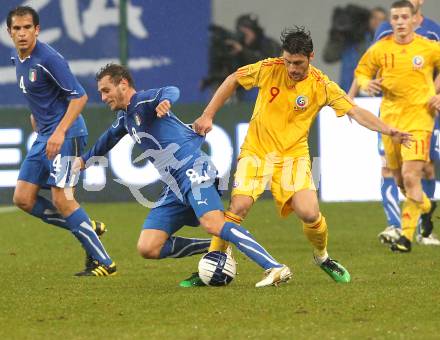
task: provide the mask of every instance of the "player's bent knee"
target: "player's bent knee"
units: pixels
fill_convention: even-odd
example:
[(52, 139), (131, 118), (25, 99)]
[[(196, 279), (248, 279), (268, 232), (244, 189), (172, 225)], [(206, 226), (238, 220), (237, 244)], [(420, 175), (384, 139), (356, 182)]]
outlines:
[(232, 199), (228, 210), (237, 215), (243, 218), (245, 218), (247, 215), (253, 203), (253, 199), (251, 198), (239, 199), (235, 199), (235, 195)]
[(155, 246), (151, 244), (147, 244), (140, 242), (137, 245), (137, 249), (140, 256), (146, 259), (159, 259), (160, 257), (161, 246)]
[(315, 211), (316, 210), (311, 210), (309, 211), (303, 212), (301, 216), (299, 216), (302, 221), (309, 224), (315, 222), (319, 219), (320, 213), (319, 215), (319, 210)]
[(14, 205), (21, 209), (27, 212), (31, 212), (33, 207), (35, 203), (35, 198), (28, 195), (24, 193), (18, 192), (14, 192), (13, 199), (13, 201)]
[(222, 228), (225, 223), (224, 213), (221, 211), (211, 211), (202, 216), (199, 220), (201, 225), (205, 231), (212, 235), (217, 236), (219, 236)]

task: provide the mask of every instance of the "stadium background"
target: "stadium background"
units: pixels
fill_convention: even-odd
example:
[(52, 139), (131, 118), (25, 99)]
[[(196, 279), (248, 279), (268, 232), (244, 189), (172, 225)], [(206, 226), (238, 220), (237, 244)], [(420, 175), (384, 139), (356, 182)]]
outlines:
[[(313, 37), (316, 53), (314, 65), (326, 72), (332, 79), (338, 80), (339, 64), (324, 64), (321, 57), (330, 24), (332, 10), (335, 6), (349, 4), (366, 5), (364, 1), (343, 0), (321, 1), (271, 1), (195, 0), (162, 2), (133, 0), (127, 7), (130, 18), (126, 27), (119, 25), (119, 11), (114, 1), (30, 1), (40, 12), (42, 27), (41, 40), (49, 42), (68, 59), (74, 72), (87, 90), (90, 100), (84, 115), (89, 129), (89, 143), (93, 142), (114, 117), (99, 101), (93, 76), (95, 71), (107, 62), (126, 58), (124, 47), (126, 42), (128, 50), (128, 65), (132, 68), (138, 89), (177, 84), (181, 90), (181, 99), (173, 110), (186, 122), (192, 122), (200, 113), (209, 98), (209, 93), (199, 91), (199, 82), (207, 74), (209, 37), (208, 27), (211, 22), (233, 30), (236, 18), (243, 13), (256, 13), (267, 35), (277, 39), (281, 30), (288, 25), (303, 25), (310, 29)], [(29, 121), (29, 114), (15, 81), (14, 70), (9, 61), (11, 43), (4, 19), (1, 23), (0, 44), (0, 114), (2, 118), (0, 124), (0, 204), (10, 204), (19, 166), (24, 157), (32, 136)], [(79, 190), (81, 201), (118, 201), (131, 200), (132, 196), (127, 188), (115, 182), (115, 177), (139, 186), (148, 185), (145, 189), (154, 194), (160, 189), (161, 184), (151, 184), (157, 177), (147, 164), (133, 166), (129, 158), (121, 159), (116, 152), (110, 157), (108, 168), (90, 170)], [(217, 130), (209, 138), (206, 148), (211, 154), (223, 177), (227, 179), (234, 164), (245, 129), (245, 125), (252, 112), (253, 102), (227, 105), (216, 118)], [(366, 134), (364, 143), (351, 153), (340, 153), (338, 157), (358, 166), (349, 172), (362, 172), (367, 165), (366, 173), (375, 168), (374, 175), (369, 177), (373, 183), (363, 181), (365, 188), (345, 185), (346, 189), (357, 190), (360, 195), (352, 191), (321, 196), (328, 201), (363, 200), (379, 199), (379, 189), (368, 193), (379, 180), (379, 161), (375, 151), (375, 137), (371, 134)], [(346, 122), (338, 121), (319, 129), (316, 123), (311, 132), (310, 141), (312, 157), (323, 156), (333, 140), (355, 137), (357, 133), (365, 133), (354, 128), (351, 134), (343, 135), (348, 130), (337, 126)], [(433, 20), (440, 20), (437, 1), (428, 1), (423, 9)], [(326, 163), (318, 162), (316, 167), (322, 176), (333, 176)], [(387, 7), (393, 2), (372, 0), (367, 4), (370, 8), (379, 5)], [(339, 127), (342, 133), (323, 136), (319, 133)], [(5, 18), (9, 5), (0, 9), (0, 17)], [(9, 1), (11, 7), (24, 1)], [(224, 181), (224, 188), (229, 189), (230, 182)], [(130, 148), (128, 137), (123, 147)], [(376, 104), (366, 103), (373, 111)], [(341, 187), (332, 178), (333, 187)], [(353, 177), (352, 181), (357, 182), (360, 177)], [(125, 32), (127, 40), (121, 39)], [(330, 139), (323, 144), (323, 138)], [(353, 157), (360, 157), (356, 163)], [(99, 17), (95, 15), (97, 11), (101, 13)], [(83, 186), (90, 192), (85, 193)]]
[[(115, 183), (115, 166), (130, 165), (129, 160), (110, 161), (105, 191), (82, 192), (81, 200), (128, 200), (115, 203), (86, 202), (83, 206), (91, 217), (104, 221), (110, 228), (102, 240), (118, 267), (118, 275), (111, 278), (79, 279), (71, 275), (83, 267), (83, 251), (71, 235), (13, 207), (0, 206), (0, 339), (342, 339), (439, 339), (439, 248), (415, 245), (412, 254), (391, 254), (388, 248), (378, 242), (377, 234), (384, 226), (385, 220), (380, 202), (322, 203), (321, 209), (329, 225), (331, 256), (343, 262), (353, 276), (350, 285), (335, 284), (313, 263), (310, 246), (303, 234), (301, 223), (295, 217), (280, 219), (271, 200), (261, 200), (247, 216), (245, 224), (276, 258), (294, 269), (293, 281), (281, 288), (253, 289), (255, 282), (261, 279), (261, 271), (239, 251), (233, 251), (239, 265), (237, 277), (228, 288), (181, 289), (177, 284), (197, 267), (198, 256), (179, 259), (145, 260), (136, 252), (136, 243), (147, 209), (136, 202), (124, 187)], [(321, 57), (333, 6), (354, 3), (370, 7), (378, 5), (389, 6), (392, 1), (318, 0), (265, 1), (261, 0), (165, 0), (132, 0), (134, 5), (141, 6), (143, 19), (150, 38), (139, 38), (130, 34), (131, 43), (137, 42), (140, 49), (133, 64), (139, 87), (159, 86), (171, 83), (182, 87), (182, 98), (175, 111), (188, 122), (199, 114), (207, 99), (197, 91), (197, 81), (206, 74), (207, 54), (207, 25), (211, 21), (232, 29), (235, 18), (243, 13), (255, 12), (270, 36), (276, 38), (283, 27), (292, 24), (303, 24), (312, 30), (317, 54), (315, 64), (336, 79), (339, 72), (338, 66), (324, 64)], [(75, 67), (88, 75), (78, 77), (88, 88), (89, 95), (96, 98), (92, 74), (104, 61), (119, 57), (117, 13), (103, 9), (92, 11), (91, 19), (101, 21), (107, 18), (107, 24), (95, 30), (94, 26), (72, 25), (65, 28), (63, 16), (74, 20), (78, 15), (74, 8), (80, 8), (82, 19), (91, 4), (105, 4), (111, 11), (117, 0), (98, 1), (84, 0), (35, 0), (25, 2), (39, 7), (46, 37), (57, 40), (54, 44)], [(369, 182), (374, 172), (379, 172), (374, 134), (349, 124), (346, 119), (334, 120), (331, 112), (324, 113), (319, 123), (322, 128), (315, 127), (311, 136), (312, 153), (331, 166), (321, 170), (337, 188), (337, 194), (363, 201), (367, 192), (379, 193), (379, 185)], [(31, 131), (26, 107), (14, 105), (0, 108), (0, 182), (11, 181), (10, 172), (18, 169)], [(220, 112), (216, 123), (226, 131), (231, 147), (225, 148), (222, 130), (217, 130), (220, 147), (213, 147), (216, 157), (237, 152), (237, 139), (251, 113), (252, 104), (230, 105)], [(0, 19), (0, 105), (12, 100), (23, 101), (15, 83), (3, 84), (10, 78), (9, 51), (4, 19), (9, 6), (26, 1), (1, 1)], [(112, 114), (101, 105), (90, 103), (85, 113), (92, 142), (112, 119)], [(423, 12), (436, 20), (440, 20), (440, 1), (427, 0)], [(183, 228), (178, 235), (189, 237), (207, 237), (202, 228)], [(0, 202), (10, 205), (13, 186), (0, 189)], [(361, 105), (377, 108), (377, 100), (366, 99)], [(96, 61), (88, 65), (74, 62), (82, 59)], [(345, 180), (347, 185), (339, 186), (338, 180)], [(365, 167), (367, 174), (356, 173)], [(129, 178), (132, 172), (120, 171)]]

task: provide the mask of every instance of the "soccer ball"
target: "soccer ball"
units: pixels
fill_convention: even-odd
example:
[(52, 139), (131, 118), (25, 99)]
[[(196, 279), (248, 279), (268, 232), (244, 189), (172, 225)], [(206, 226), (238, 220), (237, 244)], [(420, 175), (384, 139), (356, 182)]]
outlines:
[(225, 253), (218, 251), (212, 251), (214, 252), (209, 252), (203, 256), (199, 263), (198, 267), (199, 277), (206, 285), (211, 286), (224, 286), (230, 283), (234, 278), (236, 274), (236, 263), (234, 259), (229, 255)]

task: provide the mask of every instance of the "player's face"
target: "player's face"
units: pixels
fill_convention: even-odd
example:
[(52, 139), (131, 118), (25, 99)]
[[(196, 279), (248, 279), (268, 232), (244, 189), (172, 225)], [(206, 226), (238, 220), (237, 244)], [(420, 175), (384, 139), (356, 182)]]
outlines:
[(287, 51), (283, 51), (282, 57), (287, 70), (289, 76), (292, 80), (296, 81), (300, 81), (306, 78), (308, 74), (310, 60), (312, 60), (314, 55), (312, 51), (310, 58), (302, 54), (291, 54)]
[(127, 103), (125, 103), (123, 90), (121, 88), (121, 84), (115, 85), (111, 80), (110, 76), (106, 76), (98, 81), (98, 90), (101, 95), (101, 100), (109, 106), (112, 111), (120, 110), (121, 109), (125, 110), (127, 106)]
[(390, 12), (390, 23), (393, 29), (393, 33), (400, 38), (404, 38), (413, 32), (415, 17), (412, 13), (410, 8), (406, 7), (401, 8), (392, 8)]
[(37, 38), (40, 29), (38, 25), (36, 26), (34, 25), (32, 15), (27, 14), (22, 16), (13, 16), (11, 22), (11, 27), (8, 31), (16, 48), (19, 53), (20, 57), (27, 56), (31, 53), (36, 43)]

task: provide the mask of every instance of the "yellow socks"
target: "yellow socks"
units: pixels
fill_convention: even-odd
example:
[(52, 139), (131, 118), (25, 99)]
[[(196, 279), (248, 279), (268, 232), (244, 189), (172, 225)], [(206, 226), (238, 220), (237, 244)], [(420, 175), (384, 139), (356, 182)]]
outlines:
[[(226, 250), (229, 244), (230, 243), (216, 236), (212, 236), (211, 243), (208, 251), (210, 252), (213, 251), (217, 251), (226, 252)], [(225, 214), (225, 221), (228, 222), (232, 222), (238, 225), (240, 225), (243, 219), (239, 216), (228, 211), (226, 211)]]
[(314, 252), (315, 256), (323, 258), (327, 256), (327, 249), (326, 251), (327, 246), (328, 232), (326, 221), (324, 217), (320, 214), (318, 219), (312, 223), (307, 223), (303, 222), (303, 229), (304, 233), (314, 248)]
[(401, 220), (402, 226), (402, 233), (408, 240), (412, 241), (414, 234), (416, 230), (418, 221), (421, 215), (421, 214), (429, 212), (431, 208), (431, 203), (425, 193), (423, 193), (423, 198), (422, 202), (418, 202), (408, 198), (404, 201), (402, 209), (402, 216)]

